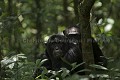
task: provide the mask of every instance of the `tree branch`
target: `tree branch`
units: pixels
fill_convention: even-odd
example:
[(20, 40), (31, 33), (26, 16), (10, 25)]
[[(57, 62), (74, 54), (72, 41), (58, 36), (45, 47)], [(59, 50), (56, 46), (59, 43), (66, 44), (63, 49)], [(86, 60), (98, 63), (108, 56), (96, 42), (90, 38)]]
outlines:
[[(79, 6), (79, 20), (80, 26), (81, 34), (82, 48), (83, 60), (85, 63), (85, 68), (95, 70), (93, 68), (89, 67), (89, 65), (94, 63), (94, 58), (92, 46), (91, 39), (92, 41), (91, 35), (90, 20), (90, 12), (92, 7), (95, 2), (95, 0), (82, 0), (82, 1)], [(88, 72), (85, 74), (90, 74)]]
[(89, 15), (90, 12), (92, 7), (94, 4), (96, 0), (83, 0), (81, 3), (80, 8), (81, 6), (80, 10), (82, 11), (80, 11), (82, 15)]

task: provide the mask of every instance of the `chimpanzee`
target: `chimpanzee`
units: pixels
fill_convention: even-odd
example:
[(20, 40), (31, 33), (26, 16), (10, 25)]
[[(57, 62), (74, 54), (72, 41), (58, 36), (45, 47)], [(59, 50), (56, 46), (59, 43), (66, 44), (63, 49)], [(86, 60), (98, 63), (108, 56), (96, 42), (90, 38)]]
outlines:
[(82, 59), (81, 49), (77, 46), (73, 44), (70, 43), (68, 39), (69, 38), (64, 37), (66, 36), (60, 35), (52, 35), (49, 39), (46, 46), (47, 46), (46, 51), (46, 55), (50, 60), (52, 64), (51, 63), (52, 67), (52, 70), (58, 70), (62, 67), (66, 67), (67, 69), (71, 69), (72, 68), (67, 66), (71, 66), (69, 65), (67, 65), (66, 62), (63, 61), (63, 59), (69, 63), (73, 63), (76, 62), (78, 64), (83, 62), (84, 61), (78, 59)]
[[(63, 32), (65, 36), (69, 39), (72, 44), (76, 44), (77, 47), (78, 45), (80, 49), (82, 49), (81, 46), (81, 41), (80, 32), (80, 28), (79, 27), (75, 25), (76, 26), (71, 26), (64, 30)], [(101, 65), (106, 67), (107, 63), (107, 60), (104, 56), (98, 45), (96, 41), (92, 38), (91, 42), (92, 41), (93, 52), (95, 61), (95, 64)]]
[[(62, 66), (61, 61), (61, 57), (63, 57), (67, 52), (67, 45), (65, 36), (61, 35), (54, 35), (50, 36), (50, 37), (45, 45), (46, 45), (46, 48), (45, 53), (40, 56), (40, 59), (49, 59), (43, 63), (42, 66), (46, 67), (46, 69), (51, 70), (55, 70), (55, 71), (60, 69)], [(42, 72), (41, 68), (37, 68), (35, 71), (34, 75), (33, 76), (34, 78), (40, 75)]]
[[(52, 35), (48, 40), (47, 45), (46, 43), (46, 48), (45, 55), (48, 60), (41, 66), (43, 66), (47, 68), (49, 70), (53, 70), (57, 71), (61, 69), (60, 68), (64, 67), (70, 70), (72, 69), (72, 66), (70, 64), (77, 62), (75, 63), (79, 64), (83, 62), (82, 60), (82, 56), (81, 51), (79, 47), (74, 45), (75, 44), (71, 44), (68, 39), (69, 38), (67, 38), (63, 35)], [(41, 74), (41, 71), (38, 69), (37, 69), (34, 75), (34, 77), (36, 77)], [(71, 71), (71, 74), (76, 72), (84, 68), (80, 66), (81, 67), (76, 68), (75, 70)]]
[(62, 62), (61, 58), (62, 58), (66, 55), (68, 48), (68, 46), (67, 41), (65, 36), (61, 35), (52, 35), (48, 40), (47, 44), (46, 45), (46, 56), (51, 60), (52, 70), (59, 70), (62, 66), (63, 65)]

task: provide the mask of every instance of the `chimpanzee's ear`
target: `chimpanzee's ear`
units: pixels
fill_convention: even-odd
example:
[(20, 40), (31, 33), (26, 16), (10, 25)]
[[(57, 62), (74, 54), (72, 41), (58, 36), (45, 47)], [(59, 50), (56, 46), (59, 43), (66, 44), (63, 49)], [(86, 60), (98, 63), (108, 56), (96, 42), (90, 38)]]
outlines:
[(46, 48), (47, 46), (47, 42), (44, 42), (45, 46)]
[(69, 33), (68, 32), (66, 28), (63, 32), (63, 33), (65, 36)]
[(65, 35), (65, 30), (63, 30), (63, 34)]

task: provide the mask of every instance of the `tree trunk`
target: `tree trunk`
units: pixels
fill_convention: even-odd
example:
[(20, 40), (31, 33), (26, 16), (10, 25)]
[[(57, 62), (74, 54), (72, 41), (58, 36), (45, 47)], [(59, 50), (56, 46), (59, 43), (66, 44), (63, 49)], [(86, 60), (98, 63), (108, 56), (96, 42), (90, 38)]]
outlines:
[(67, 10), (68, 6), (68, 0), (63, 0), (63, 13), (65, 24), (64, 22), (65, 26), (66, 28), (69, 24), (69, 19), (68, 8)]
[[(81, 34), (82, 48), (83, 60), (85, 63), (85, 68), (95, 70), (93, 68), (89, 67), (90, 64), (94, 64), (93, 50), (92, 52), (93, 48), (92, 50), (92, 42), (90, 41), (89, 43), (89, 40), (92, 40), (91, 35), (90, 20), (90, 12), (93, 5), (95, 1), (96, 0), (84, 0), (80, 3), (79, 8), (79, 13), (80, 11), (79, 16), (79, 22), (80, 26)], [(86, 72), (86, 74), (91, 74), (88, 72)]]
[(35, 0), (37, 12), (36, 13), (37, 17), (36, 18), (36, 28), (37, 32), (36, 37), (36, 41), (34, 42), (36, 42), (35, 47), (34, 51), (35, 49), (34, 59), (36, 62), (37, 56), (39, 53), (40, 44), (41, 36), (42, 26), (40, 16), (41, 18), (40, 14), (41, 15), (40, 9), (41, 10), (40, 0)]
[[(13, 49), (12, 48), (12, 36), (11, 38), (12, 30), (11, 26), (10, 24), (8, 29), (10, 30), (8, 30), (10, 34), (9, 34), (8, 39), (9, 41), (8, 40), (9, 46), (9, 50)], [(11, 16), (13, 11), (12, 8), (12, 0), (8, 0), (8, 9), (7, 10), (8, 16)]]
[(74, 2), (74, 8), (75, 18), (75, 22), (76, 24), (79, 23), (79, 14), (78, 10), (79, 0), (73, 0)]

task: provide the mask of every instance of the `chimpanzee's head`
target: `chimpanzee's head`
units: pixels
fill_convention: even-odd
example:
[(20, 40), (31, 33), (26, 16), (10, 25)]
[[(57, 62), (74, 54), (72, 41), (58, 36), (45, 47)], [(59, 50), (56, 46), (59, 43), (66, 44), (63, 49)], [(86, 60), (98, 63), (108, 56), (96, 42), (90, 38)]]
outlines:
[(47, 46), (47, 51), (49, 56), (53, 58), (54, 57), (55, 58), (59, 58), (64, 56), (67, 51), (67, 46), (66, 37), (62, 35), (53, 35), (48, 39)]
[(77, 26), (71, 26), (69, 27), (63, 31), (63, 33), (71, 42), (71, 43), (75, 44), (79, 43), (77, 42), (80, 41), (80, 28)]

